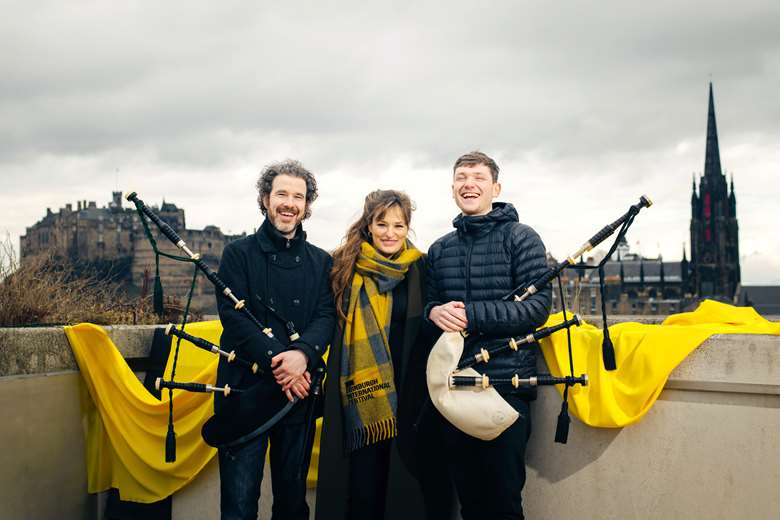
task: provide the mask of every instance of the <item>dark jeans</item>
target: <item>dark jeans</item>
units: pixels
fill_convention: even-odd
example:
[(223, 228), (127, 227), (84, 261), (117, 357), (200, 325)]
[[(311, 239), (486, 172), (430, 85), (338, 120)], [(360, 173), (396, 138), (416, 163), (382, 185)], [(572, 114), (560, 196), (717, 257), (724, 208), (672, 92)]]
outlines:
[(448, 464), (451, 459), (442, 440), (445, 434), (446, 429), (451, 426), (435, 409), (429, 402), (430, 409), (424, 423), (418, 431), (416, 451), (418, 479), (423, 497), (425, 516), (426, 520), (449, 520), (458, 519), (456, 493), (453, 482), (448, 470)]
[(270, 459), (273, 497), (272, 518), (276, 520), (309, 520), (309, 508), (306, 502), (306, 476), (311, 454), (313, 435), (305, 440), (304, 423), (285, 424), (275, 425), (270, 432), (251, 442), (238, 448), (220, 449), (218, 453), (219, 457), (221, 497), (221, 520), (257, 520), (258, 504), (267, 446), (270, 438)]
[(525, 482), (525, 448), (531, 431), (530, 410), (527, 402), (509, 397), (508, 401), (521, 413), (519, 419), (492, 441), (483, 441), (470, 436), (448, 424), (444, 437), (447, 450), (450, 454), (448, 468), (454, 482), (461, 506), (461, 513), (463, 520), (484, 520), (523, 519), (521, 492)]

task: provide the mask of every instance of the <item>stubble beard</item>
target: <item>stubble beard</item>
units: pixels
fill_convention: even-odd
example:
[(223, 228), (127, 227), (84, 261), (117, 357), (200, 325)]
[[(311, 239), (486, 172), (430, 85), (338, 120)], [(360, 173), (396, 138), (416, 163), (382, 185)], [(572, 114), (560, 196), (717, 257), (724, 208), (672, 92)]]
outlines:
[[(274, 210), (268, 212), (268, 216), (271, 223), (282, 235), (288, 235), (294, 232), (303, 220), (300, 212), (295, 208), (283, 207), (279, 207)], [(295, 214), (292, 222), (286, 222), (282, 221), (281, 212), (286, 210)]]

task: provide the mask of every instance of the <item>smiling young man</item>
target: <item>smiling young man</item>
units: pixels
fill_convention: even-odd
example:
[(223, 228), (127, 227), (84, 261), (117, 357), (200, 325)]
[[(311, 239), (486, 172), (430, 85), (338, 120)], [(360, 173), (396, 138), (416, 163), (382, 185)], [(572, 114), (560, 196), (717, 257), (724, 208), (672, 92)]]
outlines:
[[(219, 450), (221, 489), (221, 510), (223, 519), (256, 519), (266, 450), (269, 440), (273, 496), (273, 519), (309, 519), (309, 509), (305, 500), (307, 471), (298, 469), (308, 467), (314, 435), (307, 438), (305, 406), (310, 388), (310, 371), (329, 343), (335, 326), (335, 309), (328, 276), (333, 262), (327, 253), (307, 242), (301, 224), (311, 213), (311, 205), (318, 195), (314, 176), (297, 161), (286, 161), (265, 167), (257, 182), (259, 207), (266, 219), (255, 234), (231, 243), (224, 250), (219, 269), (219, 277), (243, 299), (251, 311), (265, 326), (270, 327), (278, 341), (271, 340), (225, 298), (218, 298), (220, 318), (223, 326), (221, 344), (258, 363), (265, 373), (259, 377), (220, 357), (217, 380), (220, 386), (227, 384), (232, 388), (246, 390), (262, 384), (272, 388), (270, 394), (277, 398), (257, 405), (275, 410), (294, 397), (302, 399), (287, 416), (260, 437), (234, 447)], [(239, 416), (236, 397), (215, 394), (215, 414), (240, 425), (248, 419)], [(299, 338), (289, 340), (287, 322), (292, 322)], [(246, 392), (238, 396), (269, 394)]]
[[(517, 211), (510, 203), (493, 202), (502, 190), (498, 180), (499, 168), (495, 161), (483, 153), (476, 151), (459, 157), (453, 168), (452, 196), (461, 212), (453, 221), (455, 230), (436, 241), (429, 249), (427, 264), (425, 318), (433, 325), (446, 332), (468, 332), (462, 359), (474, 356), (486, 341), (528, 334), (545, 322), (551, 308), (551, 292), (548, 287), (522, 302), (504, 301), (503, 297), (517, 286), (528, 286), (546, 270), (546, 253), (542, 241), (533, 229), (519, 222)], [(520, 414), (520, 418), (492, 441), (483, 441), (470, 436), (448, 424), (443, 433), (445, 449), (450, 453), (448, 469), (457, 490), (463, 519), (523, 519), (521, 493), (525, 480), (525, 446), (530, 433), (530, 401), (536, 397), (532, 390), (510, 387), (496, 389)], [(473, 367), (493, 377), (510, 378), (517, 373), (522, 378), (536, 375), (536, 354), (534, 350), (522, 349), (511, 354), (491, 357), (489, 364)]]

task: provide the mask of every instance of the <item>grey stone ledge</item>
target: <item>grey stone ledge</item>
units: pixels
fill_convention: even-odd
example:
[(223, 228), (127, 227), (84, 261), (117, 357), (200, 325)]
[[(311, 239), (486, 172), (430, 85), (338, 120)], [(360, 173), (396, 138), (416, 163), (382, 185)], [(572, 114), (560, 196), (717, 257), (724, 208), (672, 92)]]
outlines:
[[(19, 328), (0, 328), (0, 377), (28, 374), (43, 374), (57, 372), (79, 370), (62, 326), (53, 327)], [(159, 325), (117, 325), (103, 327), (125, 358), (147, 357), (154, 332)]]
[[(666, 388), (754, 393), (776, 393), (771, 388), (780, 388), (780, 336), (756, 335), (715, 335), (691, 353), (672, 373)], [(77, 371), (78, 367), (62, 327), (42, 327), (38, 328), (0, 328), (0, 377), (20, 375), (45, 374), (67, 371)], [(147, 357), (155, 328), (161, 325), (117, 325), (104, 327), (124, 358)], [(636, 321), (642, 323), (660, 323), (665, 316), (613, 316), (608, 322)], [(585, 316), (586, 320), (593, 323), (595, 317)]]

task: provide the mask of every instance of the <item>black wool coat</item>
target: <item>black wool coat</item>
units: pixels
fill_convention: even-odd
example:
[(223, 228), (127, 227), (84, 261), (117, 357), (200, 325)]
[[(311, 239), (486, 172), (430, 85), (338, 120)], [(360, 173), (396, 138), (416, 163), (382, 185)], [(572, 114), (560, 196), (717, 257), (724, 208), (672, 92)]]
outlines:
[[(332, 337), (336, 321), (335, 307), (329, 283), (329, 275), (333, 260), (327, 252), (307, 242), (305, 233), (300, 226), (293, 239), (286, 239), (267, 219), (256, 233), (228, 244), (223, 253), (218, 274), (239, 299), (243, 299), (251, 312), (265, 326), (272, 328), (275, 339), (270, 339), (225, 297), (217, 295), (219, 314), (223, 327), (220, 343), (226, 350), (235, 349), (237, 354), (258, 363), (266, 373), (259, 378), (235, 363), (229, 363), (221, 356), (218, 367), (217, 385), (229, 384), (231, 388), (245, 389), (257, 384), (275, 386), (278, 390), (278, 399), (267, 405), (278, 409), (287, 401), (273, 377), (270, 367), (272, 357), (285, 350), (299, 349), (308, 355), (310, 370), (324, 353)], [(279, 316), (293, 323), (301, 338), (291, 343), (284, 322), (259, 301), (258, 297), (274, 308)], [(217, 392), (215, 396), (215, 414), (230, 413), (232, 396), (225, 397)], [(299, 404), (286, 420), (303, 419), (303, 407)]]
[[(386, 505), (386, 519), (401, 518), (408, 520), (423, 518), (424, 510), (420, 488), (413, 474), (420, 450), (417, 444), (416, 432), (413, 427), (420, 415), (420, 406), (423, 402), (421, 394), (424, 383), (424, 368), (420, 368), (420, 361), (427, 358), (421, 351), (426, 349), (421, 343), (423, 336), (419, 334), (422, 322), (424, 274), (424, 258), (410, 265), (406, 278), (408, 289), (403, 344), (403, 356), (401, 371), (403, 379), (397, 386), (398, 398), (398, 436), (394, 438), (391, 452)], [(343, 430), (342, 408), (339, 384), (340, 367), (343, 342), (343, 329), (337, 327), (329, 350), (323, 425), (320, 447), (316, 509), (316, 520), (337, 520), (346, 518), (350, 463), (349, 454), (345, 453)]]
[[(452, 301), (465, 302), (469, 336), (465, 342), (462, 359), (473, 356), (487, 343), (504, 338), (525, 335), (542, 325), (548, 318), (551, 306), (551, 290), (549, 285), (522, 302), (501, 299), (517, 286), (527, 287), (547, 270), (545, 247), (537, 233), (530, 227), (519, 222), (515, 208), (509, 203), (494, 203), (492, 211), (486, 215), (476, 216), (459, 215), (453, 222), (455, 230), (434, 242), (428, 251), (425, 318), (428, 324), (431, 307)], [(479, 364), (474, 367), (480, 373), (487, 373), (490, 377), (511, 378), (515, 373), (524, 378), (536, 375), (536, 348), (527, 348), (491, 357), (489, 364)], [(498, 389), (502, 394), (514, 393), (528, 399), (535, 398), (535, 390), (526, 388), (515, 389), (511, 387)]]

